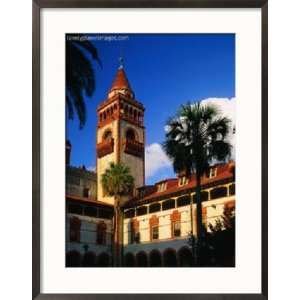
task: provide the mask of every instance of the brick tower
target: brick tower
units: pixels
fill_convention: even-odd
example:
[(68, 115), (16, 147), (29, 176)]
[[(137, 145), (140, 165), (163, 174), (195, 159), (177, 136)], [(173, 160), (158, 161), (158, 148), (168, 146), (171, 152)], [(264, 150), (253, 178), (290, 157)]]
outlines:
[(122, 64), (121, 64), (117, 71), (116, 75), (111, 88), (108, 93), (107, 99), (100, 104), (97, 109), (98, 120), (97, 133), (97, 169), (98, 201), (102, 201), (110, 204), (114, 204), (114, 198), (105, 194), (102, 188), (101, 181), (101, 176), (109, 166), (110, 162), (123, 163), (127, 165), (130, 169), (131, 174), (135, 180), (135, 188), (142, 187), (145, 183), (145, 174), (144, 170), (145, 166), (144, 157), (145, 132), (144, 123), (144, 106), (139, 102), (135, 98), (134, 92), (131, 88)]

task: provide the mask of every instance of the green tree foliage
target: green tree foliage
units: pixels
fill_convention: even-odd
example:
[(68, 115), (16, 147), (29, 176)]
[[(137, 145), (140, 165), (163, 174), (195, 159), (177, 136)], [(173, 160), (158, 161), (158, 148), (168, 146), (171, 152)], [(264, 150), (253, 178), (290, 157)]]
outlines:
[[(166, 126), (166, 138), (163, 147), (166, 153), (172, 161), (175, 172), (180, 172), (185, 171), (188, 176), (193, 172), (196, 176), (196, 192), (197, 214), (197, 235), (199, 239), (204, 238), (205, 231), (202, 224), (201, 201), (200, 193), (201, 189), (201, 177), (208, 169), (210, 164), (216, 161), (225, 161), (231, 155), (231, 146), (227, 139), (229, 133), (231, 121), (227, 118), (222, 116), (216, 105), (205, 105), (200, 102), (192, 103), (188, 103), (180, 108), (177, 114), (168, 120)], [(198, 252), (198, 264), (200, 264), (200, 256)]]
[(130, 168), (125, 165), (121, 163), (116, 164), (116, 163), (111, 162), (109, 167), (105, 171), (101, 178), (101, 183), (104, 190), (108, 195), (113, 196), (117, 198), (119, 198), (123, 195), (125, 195), (129, 194), (132, 190), (134, 183), (134, 179), (132, 175), (130, 173)]
[(114, 224), (113, 228), (114, 246), (114, 266), (120, 266), (120, 239), (122, 235), (122, 219), (120, 207), (121, 197), (132, 193), (133, 185), (134, 187), (134, 177), (130, 173), (130, 169), (125, 165), (121, 163), (116, 164), (112, 162), (109, 167), (105, 171), (101, 178), (101, 183), (105, 193), (109, 195), (114, 197)]
[(67, 39), (66, 44), (66, 105), (67, 115), (69, 119), (74, 119), (74, 111), (78, 115), (80, 129), (83, 128), (86, 121), (86, 107), (84, 99), (85, 95), (89, 97), (93, 95), (95, 88), (95, 74), (90, 57), (94, 60), (101, 66), (101, 65), (96, 46), (95, 48), (91, 42), (84, 40), (77, 40)]
[(235, 267), (235, 209), (225, 207), (222, 217), (218, 220), (214, 226), (210, 224), (209, 226), (210, 232), (207, 233), (206, 238), (209, 249), (210, 262), (216, 266), (229, 267)]

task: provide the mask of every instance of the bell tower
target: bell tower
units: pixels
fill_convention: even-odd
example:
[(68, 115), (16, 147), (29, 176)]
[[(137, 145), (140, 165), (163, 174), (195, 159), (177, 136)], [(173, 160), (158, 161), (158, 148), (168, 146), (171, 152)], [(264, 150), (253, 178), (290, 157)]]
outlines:
[(141, 103), (137, 101), (128, 80), (122, 63), (120, 63), (117, 73), (108, 94), (107, 99), (100, 104), (97, 109), (98, 122), (97, 131), (97, 143), (96, 147), (97, 151), (97, 169), (98, 201), (102, 201), (110, 204), (114, 204), (114, 198), (104, 193), (101, 183), (101, 176), (109, 166), (111, 162), (119, 163), (123, 163), (129, 167), (131, 174), (135, 180), (135, 188), (142, 187), (145, 183), (145, 158), (144, 149), (145, 139), (144, 116), (144, 107)]

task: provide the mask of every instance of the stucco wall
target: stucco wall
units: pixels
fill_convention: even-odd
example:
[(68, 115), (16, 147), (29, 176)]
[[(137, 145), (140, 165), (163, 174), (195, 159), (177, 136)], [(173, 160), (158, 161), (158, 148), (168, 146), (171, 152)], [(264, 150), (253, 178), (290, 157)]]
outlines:
[[(124, 152), (124, 147), (122, 144), (121, 150), (121, 154), (120, 158), (122, 162), (128, 166), (129, 166), (130, 170), (131, 173), (135, 180), (135, 188), (140, 187), (144, 185), (144, 157), (139, 157), (128, 154)], [(144, 143), (144, 129), (140, 127), (132, 125), (127, 122), (123, 120), (121, 120), (121, 126), (120, 130), (121, 134), (121, 141), (123, 142), (126, 136), (126, 134), (127, 130), (131, 128), (135, 131), (136, 135), (136, 140), (141, 143)]]
[(117, 121), (114, 121), (109, 124), (97, 129), (97, 143), (103, 142), (102, 141), (102, 139), (105, 132), (109, 129), (113, 132), (112, 133), (114, 141), (114, 152), (103, 157), (99, 158), (97, 156), (97, 179), (98, 193), (97, 197), (98, 201), (101, 201), (110, 204), (114, 204), (114, 198), (109, 196), (104, 196), (103, 187), (102, 189), (101, 181), (101, 177), (102, 175), (109, 166), (110, 162), (116, 162), (116, 149), (118, 143), (117, 134)]
[[(193, 228), (193, 233), (196, 234), (196, 204), (192, 204), (192, 209), (193, 217), (191, 222), (191, 205), (171, 209), (148, 214), (131, 218), (124, 219), (123, 238), (125, 252), (135, 251), (139, 251), (143, 249), (148, 252), (154, 249), (163, 249), (168, 247), (176, 241), (179, 241), (174, 244), (180, 247), (187, 243), (187, 240)], [(235, 196), (229, 196), (220, 198), (203, 202), (202, 207), (206, 209), (206, 213), (204, 217), (207, 224), (215, 224), (216, 220), (220, 218), (223, 214), (225, 204), (232, 201), (235, 201)], [(171, 215), (176, 210), (181, 214), (181, 237), (172, 237)], [(151, 241), (150, 234), (150, 226), (149, 221), (154, 214), (159, 220), (159, 240)], [(133, 219), (137, 220), (139, 223), (140, 243), (130, 243), (131, 231), (131, 226), (130, 224)], [(175, 196), (173, 199), (177, 199)]]
[[(112, 225), (112, 221), (110, 220), (99, 218), (84, 216), (73, 214), (68, 213), (66, 223), (66, 251), (68, 252), (72, 250), (75, 250), (82, 254), (85, 254), (84, 245), (88, 245), (88, 251), (92, 251), (97, 255), (103, 253), (101, 252), (106, 252), (107, 254), (111, 254), (111, 239)], [(75, 216), (81, 220), (80, 237), (80, 242), (70, 242), (70, 219)], [(100, 222), (105, 222), (107, 228), (106, 231), (106, 241), (105, 245), (101, 245), (97, 243), (97, 224)]]

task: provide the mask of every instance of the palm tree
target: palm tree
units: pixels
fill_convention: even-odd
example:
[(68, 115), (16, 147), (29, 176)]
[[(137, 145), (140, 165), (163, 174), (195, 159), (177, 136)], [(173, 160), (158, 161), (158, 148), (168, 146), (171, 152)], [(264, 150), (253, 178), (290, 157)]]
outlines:
[(101, 63), (98, 56), (97, 48), (90, 42), (86, 40), (81, 41), (79, 40), (74, 40), (70, 38), (66, 42), (66, 111), (69, 119), (74, 119), (74, 110), (78, 116), (80, 129), (83, 128), (86, 121), (86, 108), (84, 100), (84, 95), (91, 97), (95, 89), (95, 74), (89, 55), (101, 66)]
[(105, 193), (109, 195), (114, 197), (114, 222), (113, 226), (114, 248), (114, 256), (113, 254), (114, 262), (114, 266), (120, 266), (120, 251), (119, 247), (120, 243), (120, 234), (122, 237), (122, 232), (120, 232), (121, 216), (120, 203), (121, 205), (121, 198), (122, 196), (130, 194), (133, 188), (134, 184), (134, 179), (130, 173), (130, 168), (121, 163), (116, 164), (112, 162), (109, 167), (105, 171), (101, 178), (101, 183)]
[[(202, 222), (201, 186), (201, 177), (208, 169), (210, 164), (216, 161), (224, 161), (231, 155), (231, 145), (226, 141), (230, 128), (231, 121), (227, 118), (221, 115), (216, 105), (209, 104), (205, 105), (198, 102), (193, 104), (189, 103), (182, 105), (177, 114), (168, 120), (166, 127), (166, 139), (163, 145), (164, 150), (173, 162), (174, 171), (178, 173), (184, 171), (188, 177), (193, 173), (196, 177), (196, 190), (197, 234), (199, 245), (198, 249), (202, 245), (205, 233)], [(199, 250), (197, 250), (197, 264), (200, 264), (200, 257)]]

